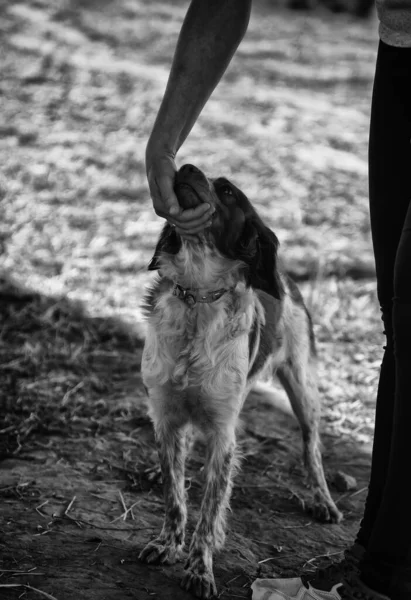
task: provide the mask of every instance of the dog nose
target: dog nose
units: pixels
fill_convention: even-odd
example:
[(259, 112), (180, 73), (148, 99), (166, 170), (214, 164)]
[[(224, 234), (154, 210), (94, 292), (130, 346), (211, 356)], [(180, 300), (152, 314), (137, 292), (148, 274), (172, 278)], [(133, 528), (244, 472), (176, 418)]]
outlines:
[(191, 164), (186, 164), (180, 168), (180, 174), (182, 175), (197, 174), (202, 172), (198, 169), (198, 168)]

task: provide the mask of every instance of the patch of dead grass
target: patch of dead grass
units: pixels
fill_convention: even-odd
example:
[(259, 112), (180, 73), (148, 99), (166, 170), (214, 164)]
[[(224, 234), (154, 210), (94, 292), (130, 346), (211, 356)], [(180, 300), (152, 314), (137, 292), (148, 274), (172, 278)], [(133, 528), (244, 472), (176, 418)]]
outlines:
[(0, 384), (3, 399), (0, 406), (0, 429), (2, 444), (1, 452), (3, 456), (16, 455), (30, 436), (89, 434), (103, 431), (109, 422), (121, 416), (121, 406), (109, 407), (104, 398), (124, 382), (125, 377), (133, 376), (137, 386), (138, 365), (142, 342), (140, 338), (119, 321), (108, 318), (90, 317), (79, 302), (71, 303), (67, 299), (47, 297), (20, 287), (3, 276), (0, 291)]

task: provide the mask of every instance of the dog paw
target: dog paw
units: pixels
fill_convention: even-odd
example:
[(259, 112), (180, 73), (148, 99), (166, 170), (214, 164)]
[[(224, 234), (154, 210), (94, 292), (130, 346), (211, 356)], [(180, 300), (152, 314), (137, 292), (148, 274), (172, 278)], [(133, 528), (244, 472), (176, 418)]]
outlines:
[(330, 503), (323, 501), (316, 501), (311, 505), (306, 507), (308, 511), (317, 521), (325, 523), (339, 523), (343, 520), (343, 515), (338, 509), (334, 503)]
[(157, 538), (146, 545), (139, 555), (139, 560), (149, 564), (174, 564), (181, 555), (181, 548), (173, 544), (168, 544), (159, 538)]
[(210, 570), (200, 574), (190, 569), (185, 574), (181, 582), (181, 586), (185, 591), (190, 591), (198, 598), (207, 599), (217, 595), (217, 590), (213, 574)]

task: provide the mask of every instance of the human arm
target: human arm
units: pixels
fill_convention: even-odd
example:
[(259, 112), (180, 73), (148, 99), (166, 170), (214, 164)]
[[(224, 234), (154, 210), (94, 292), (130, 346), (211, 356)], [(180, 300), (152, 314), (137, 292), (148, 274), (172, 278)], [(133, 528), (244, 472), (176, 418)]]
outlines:
[(203, 204), (196, 208), (182, 211), (173, 190), (174, 177), (176, 169), (175, 156), (191, 130), (209, 97), (223, 75), (246, 31), (250, 17), (251, 0), (192, 0), (183, 24), (178, 40), (166, 89), (146, 148), (146, 170), (154, 208), (157, 214), (176, 226), (179, 233), (189, 235), (202, 230), (210, 219), (211, 213), (209, 204)]

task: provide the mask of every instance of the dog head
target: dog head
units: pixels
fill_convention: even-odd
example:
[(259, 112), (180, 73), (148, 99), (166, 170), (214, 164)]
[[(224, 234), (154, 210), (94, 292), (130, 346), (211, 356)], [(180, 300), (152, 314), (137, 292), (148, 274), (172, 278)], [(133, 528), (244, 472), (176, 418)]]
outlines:
[[(276, 298), (280, 298), (282, 294), (282, 287), (277, 268), (277, 251), (279, 243), (277, 237), (263, 222), (243, 192), (225, 178), (208, 179), (202, 171), (192, 165), (186, 164), (176, 174), (174, 189), (180, 205), (184, 210), (194, 208), (203, 203), (209, 203), (214, 209), (212, 223), (201, 235), (198, 243), (208, 245), (216, 249), (226, 258), (242, 262), (244, 266), (243, 272), (247, 285), (263, 290)], [(149, 265), (150, 270), (158, 269), (160, 256), (166, 254), (178, 254), (183, 240), (171, 225), (166, 224), (162, 232), (153, 257)]]

